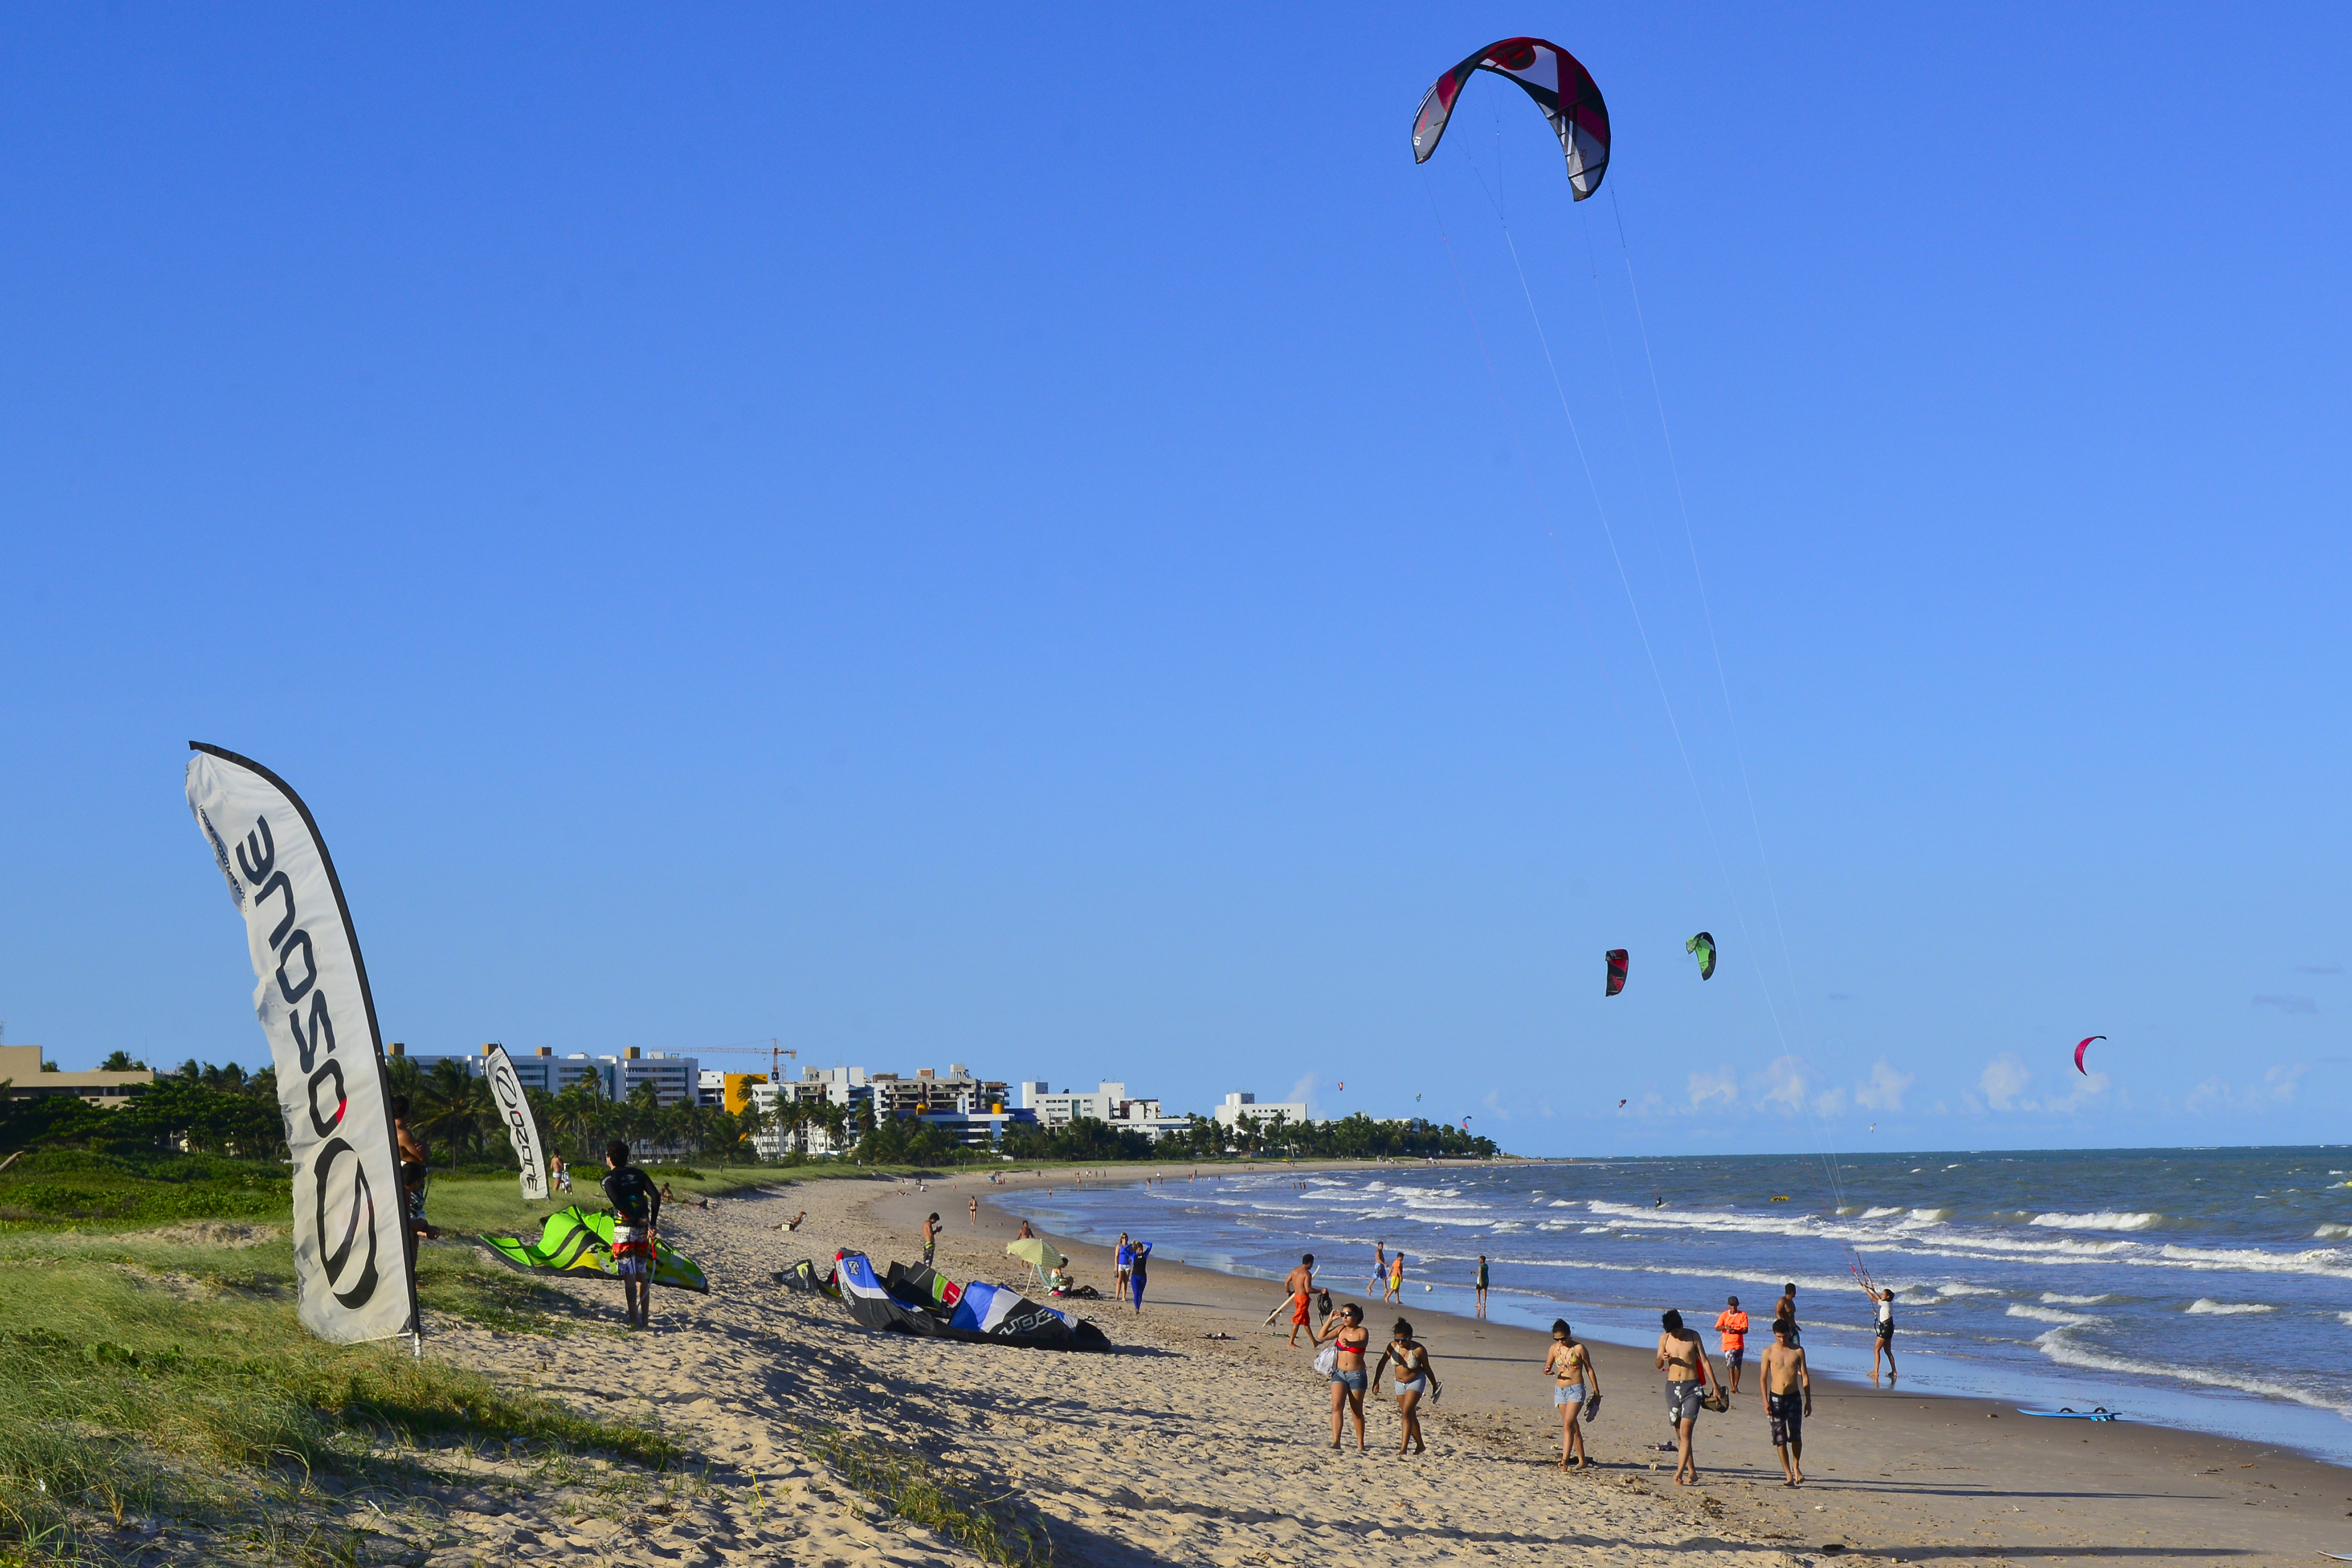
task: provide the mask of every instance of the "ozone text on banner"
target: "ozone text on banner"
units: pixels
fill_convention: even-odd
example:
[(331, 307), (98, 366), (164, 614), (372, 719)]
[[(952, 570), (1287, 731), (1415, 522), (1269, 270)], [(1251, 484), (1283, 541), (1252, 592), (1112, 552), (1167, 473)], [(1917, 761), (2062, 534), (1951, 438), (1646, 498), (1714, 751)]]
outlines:
[(308, 808), (285, 783), (257, 763), (193, 742), (185, 794), (245, 920), (256, 977), (255, 1009), (270, 1047), (292, 1167), (294, 1249), (301, 1323), (324, 1341), (349, 1343), (407, 1334), (418, 1327), (411, 1235), (405, 1220), (380, 1037), (355, 933), (329, 855)]
[(546, 1166), (535, 1121), (516, 1068), (502, 1046), (493, 1044), (485, 1047), (483, 1068), (490, 1092), (520, 1163), (521, 1196), (528, 1201), (543, 1201), (548, 1195)]

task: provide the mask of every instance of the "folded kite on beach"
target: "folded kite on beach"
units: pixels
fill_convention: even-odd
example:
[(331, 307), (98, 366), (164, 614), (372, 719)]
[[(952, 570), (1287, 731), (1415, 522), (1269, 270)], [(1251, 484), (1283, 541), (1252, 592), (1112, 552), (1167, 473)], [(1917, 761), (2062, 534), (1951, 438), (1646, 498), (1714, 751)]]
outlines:
[[(595, 1272), (609, 1276), (616, 1274), (612, 1250), (614, 1221), (608, 1212), (589, 1213), (569, 1205), (549, 1215), (537, 1244), (509, 1236), (481, 1235), (478, 1238), (502, 1261), (525, 1271), (561, 1273)], [(656, 1239), (652, 1283), (707, 1294), (709, 1287), (701, 1268), (694, 1260)]]
[(845, 1251), (835, 1257), (835, 1276), (844, 1302), (855, 1321), (874, 1331), (969, 1342), (999, 1342), (1066, 1350), (1108, 1350), (1111, 1342), (1099, 1328), (1070, 1314), (1036, 1304), (1009, 1288), (976, 1282), (958, 1286), (922, 1266), (889, 1265), (887, 1286), (864, 1255)]

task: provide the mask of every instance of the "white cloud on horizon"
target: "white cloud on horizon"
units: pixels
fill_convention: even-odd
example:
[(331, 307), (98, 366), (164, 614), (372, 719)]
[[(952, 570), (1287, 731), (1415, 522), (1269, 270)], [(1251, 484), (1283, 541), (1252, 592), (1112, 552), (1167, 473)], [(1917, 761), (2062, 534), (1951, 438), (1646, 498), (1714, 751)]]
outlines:
[(1916, 1075), (1902, 1074), (1893, 1068), (1885, 1057), (1882, 1056), (1873, 1068), (1867, 1083), (1857, 1086), (1853, 1094), (1856, 1104), (1870, 1110), (1891, 1113), (1903, 1111), (1905, 1092), (1917, 1080)]

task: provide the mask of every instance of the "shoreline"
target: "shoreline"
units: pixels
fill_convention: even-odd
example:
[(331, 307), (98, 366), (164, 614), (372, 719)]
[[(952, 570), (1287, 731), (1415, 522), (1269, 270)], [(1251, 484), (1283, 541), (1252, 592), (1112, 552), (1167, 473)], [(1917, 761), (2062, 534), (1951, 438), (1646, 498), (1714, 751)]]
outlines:
[[(1817, 1373), (1814, 1418), (1806, 1426), (1806, 1489), (1786, 1489), (1766, 1436), (1752, 1361), (1731, 1413), (1701, 1416), (1697, 1441), (1702, 1493), (1722, 1519), (1773, 1538), (1806, 1539), (1899, 1561), (1976, 1554), (2126, 1557), (2144, 1545), (2150, 1560), (2179, 1561), (2188, 1542), (2209, 1543), (2215, 1558), (2344, 1549), (2352, 1540), (2345, 1511), (2352, 1478), (2344, 1468), (2268, 1445), (2145, 1424), (2036, 1420), (1990, 1398), (1887, 1389)], [(1402, 1310), (1432, 1350), (1448, 1396), (1425, 1415), (1430, 1432), (1475, 1433), (1526, 1455), (1538, 1443), (1556, 1458), (1559, 1432), (1539, 1370), (1548, 1333), (1408, 1301)], [(1286, 1326), (1261, 1327), (1279, 1287), (1246, 1275), (1171, 1259), (1153, 1268), (1144, 1316), (1198, 1321), (1274, 1352), (1267, 1373), (1296, 1382), (1300, 1442), (1328, 1435), (1327, 1401), (1305, 1351), (1283, 1348)], [(1601, 1417), (1587, 1426), (1587, 1448), (1601, 1472), (1667, 1485), (1674, 1459), (1654, 1447), (1667, 1432), (1659, 1379), (1646, 1352), (1588, 1339), (1605, 1397)], [(1020, 1193), (1074, 1184), (1073, 1170), (944, 1179), (921, 1194), (898, 1181), (857, 1206), (893, 1238), (915, 1235), (927, 1205), (941, 1212), (943, 1237), (1001, 1247), (1018, 1229)], [(1039, 1229), (1072, 1258), (1075, 1276), (1107, 1291), (1113, 1269), (1103, 1247)], [(1118, 1338), (1133, 1316), (1107, 1300), (1072, 1303)], [(1123, 1165), (1086, 1180), (1088, 1187), (1138, 1184), (1154, 1173)], [(1392, 1404), (1366, 1402), (1375, 1438), (1396, 1428)], [(1393, 1170), (1381, 1162), (1313, 1162), (1285, 1169)], [(1366, 1300), (1368, 1323), (1381, 1340), (1391, 1309)], [(972, 1226), (967, 1204), (978, 1195), (981, 1224)]]

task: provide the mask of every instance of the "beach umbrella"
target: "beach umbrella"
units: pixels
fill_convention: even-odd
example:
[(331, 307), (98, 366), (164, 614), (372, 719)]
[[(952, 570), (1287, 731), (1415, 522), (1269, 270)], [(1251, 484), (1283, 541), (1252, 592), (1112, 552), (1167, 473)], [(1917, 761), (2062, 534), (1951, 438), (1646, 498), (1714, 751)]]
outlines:
[(1017, 1239), (1007, 1244), (1007, 1254), (1043, 1269), (1064, 1268), (1068, 1259), (1042, 1238), (1030, 1237)]

